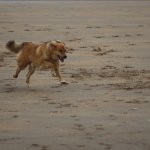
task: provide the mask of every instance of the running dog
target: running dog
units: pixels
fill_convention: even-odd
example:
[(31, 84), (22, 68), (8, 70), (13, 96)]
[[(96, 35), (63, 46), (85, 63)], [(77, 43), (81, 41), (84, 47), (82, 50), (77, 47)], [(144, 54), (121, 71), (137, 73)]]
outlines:
[(52, 41), (44, 42), (41, 44), (35, 44), (31, 42), (24, 42), (21, 44), (16, 44), (15, 41), (8, 41), (6, 45), (6, 48), (12, 52), (14, 52), (17, 56), (16, 61), (17, 59), (17, 68), (15, 73), (12, 77), (17, 78), (20, 72), (28, 66), (28, 72), (26, 76), (26, 82), (29, 87), (30, 85), (30, 78), (36, 69), (37, 68), (43, 67), (46, 66), (54, 71), (56, 76), (58, 77), (61, 84), (63, 84), (67, 83), (67, 82), (63, 80), (60, 74), (59, 67), (59, 61), (64, 62), (64, 58), (65, 60), (67, 58), (66, 51), (66, 47), (64, 43), (60, 41)]

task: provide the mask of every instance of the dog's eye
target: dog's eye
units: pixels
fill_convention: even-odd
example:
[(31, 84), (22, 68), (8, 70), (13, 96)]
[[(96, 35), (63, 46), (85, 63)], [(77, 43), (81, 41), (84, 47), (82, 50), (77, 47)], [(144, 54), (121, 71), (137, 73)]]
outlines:
[(66, 49), (63, 49), (62, 52), (66, 52)]
[(62, 53), (66, 51), (64, 49), (60, 49), (59, 52)]

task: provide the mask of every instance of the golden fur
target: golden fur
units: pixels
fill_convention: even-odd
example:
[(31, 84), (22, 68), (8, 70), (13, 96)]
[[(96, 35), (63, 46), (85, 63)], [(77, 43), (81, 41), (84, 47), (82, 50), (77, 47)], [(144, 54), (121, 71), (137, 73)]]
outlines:
[(25, 69), (28, 65), (29, 66), (29, 70), (26, 76), (26, 82), (29, 86), (31, 76), (34, 72), (36, 68), (51, 68), (53, 72), (54, 71), (56, 76), (58, 77), (60, 82), (62, 83), (66, 83), (67, 82), (63, 81), (59, 71), (59, 59), (62, 63), (66, 57), (67, 58), (66, 54), (66, 50), (65, 45), (63, 42), (59, 41), (51, 41), (45, 42), (41, 44), (35, 44), (31, 42), (25, 42), (19, 45), (18, 45), (13, 41), (9, 41), (6, 45), (7, 49), (17, 54), (17, 68), (15, 73), (12, 77), (17, 78), (21, 70)]

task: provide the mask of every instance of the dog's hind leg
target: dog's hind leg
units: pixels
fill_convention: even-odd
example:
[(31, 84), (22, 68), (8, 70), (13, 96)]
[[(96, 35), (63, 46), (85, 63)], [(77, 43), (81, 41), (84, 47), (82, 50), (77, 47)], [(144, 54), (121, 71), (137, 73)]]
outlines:
[(17, 78), (19, 74), (22, 69), (18, 66), (17, 67), (15, 74), (14, 73), (13, 78)]
[(31, 65), (30, 63), (29, 66), (29, 70), (26, 76), (26, 82), (29, 87), (30, 85), (30, 78), (31, 76), (34, 72), (36, 68), (36, 67)]
[(21, 71), (21, 70), (25, 69), (28, 64), (27, 62), (19, 62), (18, 60), (17, 64), (17, 68), (15, 74), (14, 73), (13, 78), (17, 78), (19, 74)]

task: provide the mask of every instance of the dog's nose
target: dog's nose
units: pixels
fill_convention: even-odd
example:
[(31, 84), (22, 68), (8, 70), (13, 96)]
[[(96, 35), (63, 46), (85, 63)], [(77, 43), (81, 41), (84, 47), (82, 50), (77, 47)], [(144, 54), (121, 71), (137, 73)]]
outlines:
[(65, 54), (64, 58), (66, 59), (67, 57)]

